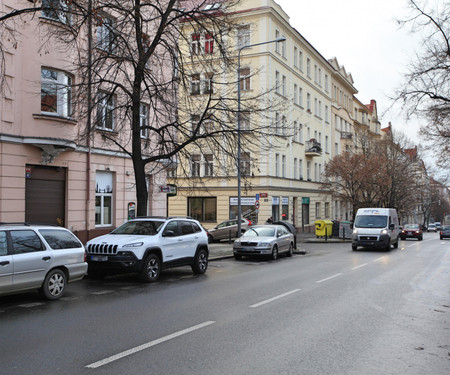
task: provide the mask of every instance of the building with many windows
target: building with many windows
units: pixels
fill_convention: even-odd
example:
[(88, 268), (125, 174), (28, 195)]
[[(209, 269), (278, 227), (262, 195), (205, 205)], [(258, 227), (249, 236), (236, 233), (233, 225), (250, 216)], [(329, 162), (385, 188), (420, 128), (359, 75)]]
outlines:
[[(69, 3), (61, 1), (59, 7), (22, 18), (20, 32), (15, 33), (16, 41), (1, 35), (5, 61), (3, 74), (5, 84), (0, 92), (0, 222), (37, 222), (63, 225), (77, 233), (82, 241), (112, 229), (132, 215), (136, 199), (133, 168), (131, 160), (125, 152), (117, 147), (105, 145), (104, 136), (120, 138), (128, 135), (118, 131), (117, 95), (109, 91), (106, 85), (92, 93), (94, 106), (92, 110), (91, 137), (85, 137), (87, 102), (74, 101), (76, 89), (81, 80), (79, 71), (73, 63), (77, 56), (71, 56), (56, 37), (43, 38), (55, 31), (63, 29), (71, 20), (67, 12)], [(106, 53), (114, 50), (114, 17), (105, 13), (101, 21), (94, 25), (92, 30), (93, 50)], [(166, 213), (166, 196), (159, 192), (159, 186), (165, 183), (165, 174), (153, 174), (148, 175), (149, 190), (152, 194), (148, 209), (149, 214), (162, 215)], [(28, 8), (30, 4), (27, 0), (17, 1), (7, 0), (2, 2), (2, 11), (7, 13), (15, 9)], [(148, 108), (142, 103), (141, 110), (142, 127), (148, 123), (150, 114)], [(84, 34), (80, 39), (85, 42), (88, 34)], [(143, 127), (142, 136), (147, 136)], [(52, 1), (47, 4), (54, 4), (58, 2)]]

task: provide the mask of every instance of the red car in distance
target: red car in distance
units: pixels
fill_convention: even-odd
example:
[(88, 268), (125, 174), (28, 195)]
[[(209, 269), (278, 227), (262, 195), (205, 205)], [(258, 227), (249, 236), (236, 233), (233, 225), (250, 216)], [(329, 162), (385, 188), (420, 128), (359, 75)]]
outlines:
[(400, 236), (401, 240), (405, 240), (407, 238), (417, 238), (420, 242), (423, 238), (423, 232), (419, 224), (405, 224), (400, 234)]

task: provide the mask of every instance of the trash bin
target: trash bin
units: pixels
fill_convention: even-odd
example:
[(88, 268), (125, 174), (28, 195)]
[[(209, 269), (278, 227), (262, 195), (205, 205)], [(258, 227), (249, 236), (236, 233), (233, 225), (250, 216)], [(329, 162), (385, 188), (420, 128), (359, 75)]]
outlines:
[(339, 236), (339, 232), (340, 222), (337, 220), (333, 220), (332, 233), (332, 237), (334, 237), (338, 238)]
[(351, 223), (350, 221), (341, 221), (339, 225), (339, 238), (344, 239), (350, 239), (352, 234)]
[(315, 233), (317, 237), (331, 237), (332, 235), (332, 230), (333, 222), (329, 220), (316, 220), (315, 222), (316, 232), (317, 233)]

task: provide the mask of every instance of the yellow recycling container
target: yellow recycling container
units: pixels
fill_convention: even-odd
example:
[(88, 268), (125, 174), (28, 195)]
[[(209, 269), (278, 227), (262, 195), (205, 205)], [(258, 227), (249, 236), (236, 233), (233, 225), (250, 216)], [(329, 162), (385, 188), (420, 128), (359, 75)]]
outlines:
[(316, 220), (315, 222), (315, 226), (316, 228), (315, 233), (317, 237), (330, 237), (332, 236), (332, 232), (333, 222), (329, 220)]

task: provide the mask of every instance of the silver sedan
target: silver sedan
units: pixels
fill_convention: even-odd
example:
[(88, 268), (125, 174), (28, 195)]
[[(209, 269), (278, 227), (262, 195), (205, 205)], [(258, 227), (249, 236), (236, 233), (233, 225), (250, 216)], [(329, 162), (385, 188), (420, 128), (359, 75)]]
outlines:
[(233, 243), (233, 251), (235, 259), (239, 259), (243, 256), (247, 256), (266, 255), (271, 257), (275, 261), (280, 253), (286, 253), (287, 256), (292, 256), (294, 245), (294, 235), (281, 225), (258, 225), (256, 226), (252, 226), (238, 239)]

